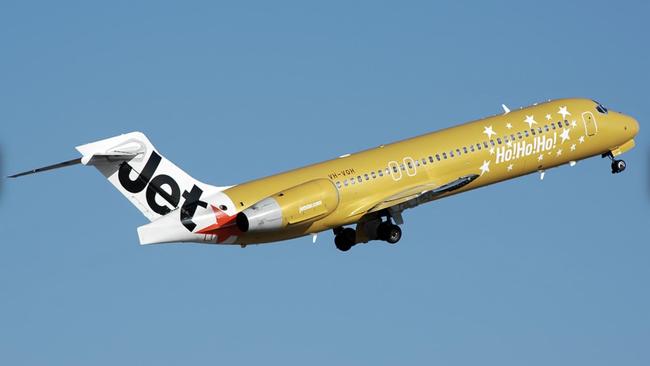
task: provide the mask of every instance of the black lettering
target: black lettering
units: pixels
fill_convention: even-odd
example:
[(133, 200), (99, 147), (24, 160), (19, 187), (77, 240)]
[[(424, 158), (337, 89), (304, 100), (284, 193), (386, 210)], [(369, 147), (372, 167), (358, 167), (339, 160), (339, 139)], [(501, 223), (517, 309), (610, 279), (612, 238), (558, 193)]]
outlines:
[(132, 193), (137, 193), (143, 191), (159, 165), (161, 161), (161, 156), (154, 151), (153, 150), (143, 170), (133, 182), (130, 178), (130, 173), (133, 169), (129, 164), (125, 162), (120, 165), (118, 176), (120, 183), (126, 190)]
[(200, 188), (194, 185), (189, 193), (186, 189), (183, 193), (182, 196), (185, 200), (181, 208), (180, 216), (182, 224), (191, 232), (197, 226), (192, 220), (198, 206), (205, 208), (207, 207), (207, 202), (201, 201), (200, 198), (203, 192)]
[[(161, 215), (165, 215), (171, 211), (169, 207), (159, 205), (155, 200), (156, 195), (160, 195), (163, 199), (169, 203), (175, 208), (177, 207), (180, 200), (180, 189), (176, 181), (168, 175), (162, 174), (153, 178), (146, 191), (146, 199), (148, 204), (153, 211)], [(162, 185), (168, 185), (171, 189), (171, 193), (168, 192), (162, 189)]]

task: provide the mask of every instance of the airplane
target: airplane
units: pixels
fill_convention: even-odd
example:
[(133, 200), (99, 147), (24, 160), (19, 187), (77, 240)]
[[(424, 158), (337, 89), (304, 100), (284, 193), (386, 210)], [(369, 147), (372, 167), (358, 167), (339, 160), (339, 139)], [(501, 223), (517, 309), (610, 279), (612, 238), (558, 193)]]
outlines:
[(573, 166), (577, 161), (598, 155), (611, 159), (611, 172), (616, 174), (626, 170), (626, 163), (617, 157), (635, 146), (634, 137), (638, 134), (639, 124), (633, 117), (609, 110), (601, 104), (590, 99), (574, 98), (553, 100), (512, 111), (505, 105), (501, 114), (355, 153), (274, 175), (231, 186), (214, 186), (196, 180), (161, 155), (142, 132), (133, 132), (75, 147), (82, 157), (10, 176), (12, 178), (78, 164), (95, 167), (151, 222), (137, 228), (140, 244), (179, 242), (241, 245), (269, 243), (310, 235), (315, 243), (318, 232), (334, 230), (336, 249), (347, 251), (357, 244), (378, 240), (394, 244), (402, 238), (403, 211), (438, 199), (539, 171), (541, 179), (548, 169), (567, 164)]

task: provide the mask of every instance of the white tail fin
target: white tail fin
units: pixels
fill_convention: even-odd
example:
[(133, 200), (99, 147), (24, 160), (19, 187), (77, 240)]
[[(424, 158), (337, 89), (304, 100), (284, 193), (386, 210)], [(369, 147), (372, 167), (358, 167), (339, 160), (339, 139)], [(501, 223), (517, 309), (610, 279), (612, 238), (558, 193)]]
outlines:
[(152, 222), (180, 205), (181, 201), (198, 202), (202, 192), (209, 192), (221, 191), (228, 187), (218, 187), (207, 185), (193, 178), (161, 155), (142, 132), (132, 132), (126, 134), (75, 147), (82, 154), (81, 163), (85, 165), (93, 165), (128, 199)]

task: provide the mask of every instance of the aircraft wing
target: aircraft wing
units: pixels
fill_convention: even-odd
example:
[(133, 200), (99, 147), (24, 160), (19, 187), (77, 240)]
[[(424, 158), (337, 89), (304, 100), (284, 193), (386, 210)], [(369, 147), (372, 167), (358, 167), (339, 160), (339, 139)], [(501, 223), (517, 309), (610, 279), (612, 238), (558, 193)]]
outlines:
[(432, 184), (418, 185), (404, 190), (400, 192), (384, 198), (378, 202), (367, 204), (353, 212), (352, 215), (363, 213), (370, 213), (375, 212), (398, 205), (403, 204), (407, 207), (414, 207), (422, 203), (427, 202), (442, 194), (456, 190), (470, 183), (480, 176), (477, 174), (469, 174), (457, 178), (441, 185)]

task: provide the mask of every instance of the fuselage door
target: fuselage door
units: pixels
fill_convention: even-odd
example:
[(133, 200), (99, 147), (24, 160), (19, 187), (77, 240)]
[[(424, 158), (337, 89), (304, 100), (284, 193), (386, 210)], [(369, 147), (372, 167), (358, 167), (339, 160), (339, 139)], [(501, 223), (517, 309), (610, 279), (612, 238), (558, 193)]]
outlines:
[(596, 122), (594, 116), (591, 112), (583, 112), (582, 115), (583, 123), (584, 121), (585, 132), (588, 136), (592, 136), (596, 134), (598, 130)]

